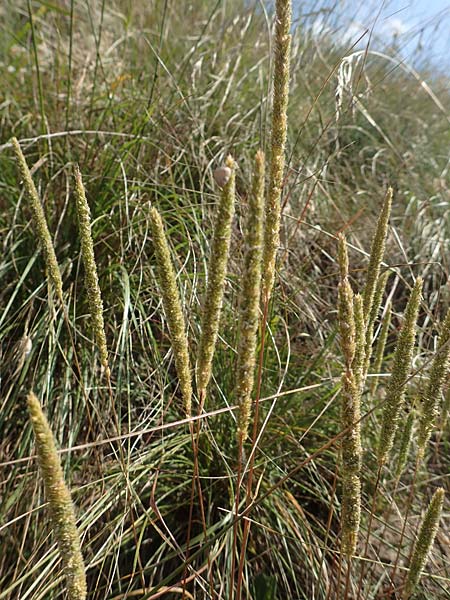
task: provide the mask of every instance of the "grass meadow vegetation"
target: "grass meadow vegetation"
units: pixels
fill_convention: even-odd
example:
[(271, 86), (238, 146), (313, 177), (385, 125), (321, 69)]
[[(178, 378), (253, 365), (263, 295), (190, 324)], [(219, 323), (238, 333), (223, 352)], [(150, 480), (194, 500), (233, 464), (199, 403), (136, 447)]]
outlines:
[(423, 62), (419, 70), (400, 60), (394, 50), (355, 45), (332, 32), (339, 10), (317, 2), (314, 9), (331, 25), (318, 34), (288, 0), (270, 3), (229, 0), (5, 1), (1, 4), (0, 191), (1, 270), (0, 307), (1, 392), (0, 429), (0, 600), (120, 600), (128, 598), (349, 600), (450, 598), (449, 502), (450, 440), (448, 423), (450, 330), (448, 149), (450, 140), (448, 80)]

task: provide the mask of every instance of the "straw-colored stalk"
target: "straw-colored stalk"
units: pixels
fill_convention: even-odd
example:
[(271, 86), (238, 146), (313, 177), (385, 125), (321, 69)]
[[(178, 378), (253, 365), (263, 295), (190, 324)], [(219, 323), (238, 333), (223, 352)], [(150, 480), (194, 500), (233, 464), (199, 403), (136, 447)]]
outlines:
[(177, 285), (175, 271), (173, 267), (163, 223), (160, 214), (153, 206), (150, 210), (150, 222), (157, 267), (157, 272), (163, 305), (167, 320), (175, 362), (176, 371), (178, 376), (183, 401), (184, 411), (187, 417), (191, 415), (192, 393), (192, 379), (189, 355), (188, 341), (180, 296)]
[(356, 341), (354, 312), (353, 307), (353, 291), (348, 279), (348, 260), (345, 237), (340, 235), (338, 239), (338, 258), (341, 277), (338, 287), (338, 319), (340, 334), (340, 342), (345, 361), (346, 368), (350, 370), (355, 353)]
[(266, 205), (266, 218), (264, 240), (263, 267), (263, 280), (262, 301), (267, 304), (271, 294), (275, 277), (276, 258), (280, 240), (281, 201), (285, 164), (285, 153), (287, 134), (287, 112), (289, 89), (291, 34), (290, 36), (292, 4), (291, 0), (276, 0), (275, 22), (274, 58), (272, 123), (271, 132), (271, 154), (268, 193)]
[(217, 341), (228, 261), (235, 202), (235, 163), (232, 157), (228, 156), (226, 160), (226, 165), (231, 172), (222, 189), (214, 228), (209, 265), (207, 285), (203, 310), (201, 336), (198, 349), (197, 370), (197, 388), (200, 397), (204, 397), (212, 374), (212, 363)]
[(419, 422), (418, 441), (418, 454), (419, 458), (423, 458), (426, 446), (429, 440), (439, 412), (439, 405), (445, 380), (448, 374), (450, 350), (450, 308), (443, 323), (431, 369), (429, 380), (423, 399), (422, 406), (422, 410)]
[(42, 205), (29, 169), (19, 143), (15, 137), (11, 140), (21, 178), (30, 203), (31, 209), (33, 216), (33, 224), (36, 230), (37, 236), (43, 253), (48, 275), (53, 284), (59, 300), (63, 303), (63, 290), (61, 274), (59, 269), (53, 244)]
[(92, 323), (92, 329), (100, 354), (100, 362), (108, 380), (110, 376), (110, 371), (108, 361), (108, 354), (103, 315), (103, 305), (94, 252), (91, 225), (91, 218), (89, 205), (87, 200), (80, 170), (78, 166), (74, 167), (76, 208), (78, 216), (82, 258), (85, 272), (85, 281), (87, 297)]
[(44, 483), (46, 497), (49, 503), (50, 518), (57, 544), (66, 580), (68, 600), (84, 600), (87, 593), (85, 567), (80, 547), (80, 540), (76, 525), (74, 507), (70, 492), (64, 480), (62, 468), (55, 444), (53, 435), (39, 401), (33, 392), (30, 392), (27, 398), (29, 412), (34, 430), (38, 459)]
[(250, 196), (246, 230), (246, 249), (243, 279), (242, 299), (240, 306), (240, 335), (237, 356), (237, 376), (236, 393), (238, 408), (237, 426), (239, 439), (243, 442), (247, 438), (251, 408), (251, 398), (254, 382), (255, 359), (256, 351), (261, 281), (264, 207), (264, 178), (265, 172), (264, 155), (262, 151), (258, 151), (255, 158), (255, 162), (252, 191)]
[(377, 285), (379, 278), (381, 263), (383, 259), (388, 228), (388, 223), (391, 210), (393, 190), (389, 188), (386, 194), (381, 212), (379, 216), (374, 236), (372, 241), (368, 268), (366, 282), (363, 295), (364, 301), (364, 314), (367, 322), (372, 310)]
[(370, 392), (372, 396), (377, 388), (379, 378), (378, 374), (380, 373), (383, 361), (385, 348), (391, 323), (392, 307), (390, 303), (389, 303), (382, 323), (380, 332), (375, 349), (375, 352), (373, 364), (373, 371), (375, 374), (371, 381)]
[(403, 599), (408, 600), (415, 590), (419, 582), (423, 570), (426, 565), (438, 528), (443, 506), (445, 492), (443, 488), (438, 488), (434, 494), (431, 500), (420, 528), (418, 536), (413, 553), (404, 590)]
[(421, 298), (422, 284), (422, 278), (417, 278), (406, 307), (403, 326), (400, 332), (396, 349), (394, 355), (392, 370), (385, 397), (381, 432), (379, 440), (378, 455), (378, 465), (384, 464), (392, 448), (395, 434), (397, 430), (401, 412), (404, 404), (405, 390), (411, 368), (416, 332), (416, 325)]

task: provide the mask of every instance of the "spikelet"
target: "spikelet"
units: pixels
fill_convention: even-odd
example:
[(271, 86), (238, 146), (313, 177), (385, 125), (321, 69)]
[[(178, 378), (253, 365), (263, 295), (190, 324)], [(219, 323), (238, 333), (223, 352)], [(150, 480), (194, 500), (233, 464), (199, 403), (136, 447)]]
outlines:
[(414, 411), (410, 411), (407, 418), (402, 434), (400, 442), (400, 446), (398, 454), (396, 469), (395, 474), (397, 479), (399, 479), (402, 473), (407, 462), (410, 447), (412, 438), (413, 428), (415, 416)]
[(355, 353), (352, 365), (352, 370), (358, 390), (362, 391), (364, 384), (365, 351), (366, 344), (365, 335), (366, 335), (363, 310), (363, 297), (359, 294), (355, 294), (353, 301), (353, 308), (355, 324)]
[(347, 369), (351, 368), (355, 352), (355, 324), (353, 306), (353, 291), (348, 280), (348, 260), (345, 237), (340, 235), (338, 239), (338, 256), (341, 278), (338, 287), (338, 318), (340, 333), (340, 342)]
[(231, 174), (222, 188), (214, 229), (209, 266), (207, 286), (202, 317), (202, 328), (198, 351), (197, 368), (197, 387), (199, 396), (204, 396), (211, 377), (212, 363), (216, 345), (223, 299), (229, 252), (235, 201), (235, 163), (232, 157), (228, 156), (226, 160), (226, 166), (231, 170)]
[(392, 188), (388, 188), (384, 201), (382, 209), (378, 219), (375, 233), (372, 241), (368, 268), (366, 282), (363, 295), (364, 301), (364, 313), (366, 320), (368, 320), (372, 310), (377, 285), (379, 277), (381, 263), (384, 255), (385, 245), (392, 202), (392, 197), (393, 193)]
[(176, 281), (176, 277), (172, 262), (162, 219), (156, 208), (152, 207), (150, 211), (150, 223), (157, 266), (157, 272), (163, 305), (167, 320), (175, 362), (176, 371), (179, 379), (185, 415), (190, 417), (192, 398), (192, 384), (187, 335), (180, 297)]
[(445, 492), (443, 488), (438, 488), (434, 494), (431, 500), (420, 528), (418, 536), (412, 556), (407, 579), (404, 591), (403, 599), (406, 600), (411, 596), (418, 584), (423, 570), (426, 565), (438, 528), (443, 506)]
[(43, 253), (48, 275), (53, 284), (59, 300), (63, 303), (63, 289), (61, 276), (57, 261), (53, 244), (43, 209), (29, 169), (18, 141), (14, 136), (11, 141), (22, 181), (29, 199), (37, 235)]
[(50, 518), (57, 544), (66, 580), (68, 600), (84, 600), (87, 593), (84, 562), (81, 552), (79, 535), (77, 530), (73, 503), (71, 497), (70, 492), (64, 481), (63, 473), (52, 433), (39, 401), (33, 392), (30, 392), (27, 398), (29, 412), (34, 430), (38, 459), (44, 483), (46, 497), (49, 503)]
[(237, 376), (236, 393), (238, 409), (237, 423), (239, 440), (246, 441), (250, 417), (251, 405), (251, 395), (254, 383), (254, 374), (258, 324), (261, 281), (263, 233), (264, 199), (264, 152), (258, 151), (255, 158), (255, 162), (252, 191), (250, 196), (246, 235), (246, 242), (247, 246), (243, 276), (243, 283), (242, 298), (240, 308), (240, 335), (237, 356)]
[(428, 386), (423, 398), (422, 411), (419, 422), (418, 443), (418, 455), (420, 459), (424, 457), (425, 448), (429, 440), (439, 412), (439, 405), (445, 380), (448, 374), (450, 350), (450, 308), (443, 323), (431, 369)]
[(93, 246), (90, 211), (86, 196), (81, 174), (77, 164), (74, 169), (76, 206), (78, 218), (82, 257), (85, 273), (85, 281), (87, 297), (92, 323), (92, 328), (99, 351), (101, 365), (108, 379), (110, 378), (110, 371), (108, 363), (108, 354), (103, 315), (103, 306)]
[(263, 282), (262, 299), (264, 303), (268, 302), (272, 291), (275, 276), (276, 256), (280, 241), (281, 198), (285, 164), (285, 152), (287, 133), (287, 113), (290, 69), (291, 21), (291, 0), (276, 0), (274, 52), (273, 97), (271, 140), (271, 154), (268, 195), (266, 205), (266, 218), (264, 240), (263, 267)]
[(341, 535), (342, 543), (342, 551), (348, 559), (356, 553), (360, 523), (361, 513), (361, 485), (359, 476), (355, 475), (350, 475), (343, 478), (342, 518), (342, 531)]
[[(383, 360), (386, 343), (391, 322), (392, 308), (389, 302), (381, 328), (375, 349), (375, 353), (373, 365), (373, 370), (375, 374), (380, 373)], [(379, 377), (376, 375), (372, 378), (370, 392), (373, 395), (378, 384)]]
[(364, 375), (364, 379), (366, 378), (369, 369), (371, 356), (372, 356), (372, 350), (374, 331), (375, 323), (377, 319), (387, 282), (390, 275), (390, 271), (386, 271), (381, 277), (380, 275), (376, 288), (372, 307), (366, 327), (366, 339), (365, 356)]
[(391, 449), (403, 405), (406, 385), (411, 368), (412, 359), (416, 333), (416, 323), (420, 304), (422, 285), (422, 278), (417, 278), (406, 307), (403, 326), (399, 335), (397, 346), (394, 355), (392, 370), (388, 385), (385, 399), (381, 434), (379, 439), (378, 456), (379, 465), (384, 464)]

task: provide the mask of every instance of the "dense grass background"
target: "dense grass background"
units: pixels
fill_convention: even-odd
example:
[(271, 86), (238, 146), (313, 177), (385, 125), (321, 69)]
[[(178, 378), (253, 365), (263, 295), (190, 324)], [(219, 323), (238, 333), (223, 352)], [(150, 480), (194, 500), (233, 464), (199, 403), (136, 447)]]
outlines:
[[(196, 598), (210, 597), (209, 580), (214, 580), (216, 598), (230, 598), (229, 568), (233, 549), (231, 515), (236, 479), (236, 454), (233, 387), (243, 245), (242, 233), (253, 155), (260, 146), (268, 150), (271, 61), (271, 6), (231, 0), (180, 2), (14, 2), (6, 0), (0, 8), (0, 65), (3, 73), (0, 106), (0, 222), (2, 246), (0, 303), (1, 375), (0, 598), (53, 599), (65, 597), (56, 549), (52, 541), (25, 403), (26, 392), (33, 387), (44, 405), (63, 454), (63, 465), (77, 505), (91, 599), (176, 597), (184, 570), (182, 557), (189, 515), (193, 462), (188, 426), (180, 420), (180, 401), (166, 325), (155, 278), (148, 209), (153, 202), (164, 216), (189, 326), (191, 352), (195, 356), (213, 211), (217, 196), (211, 172), (230, 151), (238, 162), (238, 201), (220, 343), (202, 429), (199, 462), (205, 502), (208, 543), (204, 543), (198, 504), (193, 511), (192, 577), (186, 589)], [(339, 544), (339, 479), (335, 490), (336, 445), (308, 458), (340, 431), (338, 393), (342, 361), (336, 339), (336, 233), (345, 230), (349, 239), (353, 285), (361, 285), (375, 220), (388, 182), (396, 189), (386, 260), (392, 271), (388, 293), (395, 307), (384, 368), (386, 373), (413, 275), (425, 278), (418, 345), (408, 400), (412, 406), (424, 381), (439, 324), (449, 304), (448, 148), (450, 140), (448, 79), (424, 67), (419, 73), (390, 54), (340, 45), (336, 35), (313, 35), (302, 19), (294, 27), (289, 115), (288, 166), (284, 189), (284, 215), (278, 277), (269, 322), (261, 389), (263, 426), (255, 461), (259, 501), (251, 512), (252, 526), (244, 572), (245, 598), (334, 598), (330, 582), (336, 578)], [(111, 359), (114, 411), (91, 338), (73, 196), (72, 165), (79, 162), (89, 197)], [(409, 497), (414, 461), (413, 455), (394, 497), (394, 460), (382, 477), (364, 590), (365, 598), (383, 597), (400, 535), (402, 513)], [(21, 142), (44, 205), (63, 276), (68, 320), (48, 289), (44, 265), (8, 142), (14, 134)], [(425, 464), (420, 470), (403, 553), (406, 558), (423, 508), (438, 484), (449, 490), (449, 434), (444, 409)], [(418, 598), (449, 597), (448, 499), (441, 528)], [(368, 512), (373, 491), (379, 410), (364, 420), (364, 496)], [(364, 396), (366, 413), (383, 399), (383, 377), (375, 397)], [(278, 486), (283, 477), (305, 460), (306, 465)], [(391, 505), (388, 525), (382, 524)]]

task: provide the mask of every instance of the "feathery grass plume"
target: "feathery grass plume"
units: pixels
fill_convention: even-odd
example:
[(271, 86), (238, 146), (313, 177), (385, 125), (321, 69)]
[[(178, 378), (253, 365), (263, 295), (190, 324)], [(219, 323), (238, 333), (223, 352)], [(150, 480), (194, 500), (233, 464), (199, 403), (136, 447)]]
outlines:
[(225, 183), (222, 189), (215, 222), (209, 265), (208, 277), (202, 317), (202, 328), (198, 351), (197, 370), (197, 387), (199, 396), (204, 396), (211, 377), (213, 359), (218, 333), (227, 269), (235, 201), (235, 163), (232, 157), (228, 156), (226, 160), (226, 165), (231, 171), (230, 177)]
[(348, 260), (345, 237), (340, 235), (338, 239), (338, 258), (340, 270), (340, 282), (338, 286), (338, 318), (340, 333), (340, 342), (347, 369), (351, 367), (355, 353), (355, 324), (353, 306), (353, 291), (348, 279)]
[(355, 325), (355, 353), (352, 365), (352, 370), (354, 374), (356, 384), (358, 389), (362, 391), (364, 384), (365, 348), (366, 344), (365, 334), (366, 335), (363, 310), (363, 297), (359, 294), (355, 294), (353, 301), (353, 306)]
[(55, 253), (53, 244), (42, 205), (29, 169), (19, 143), (15, 136), (11, 141), (22, 181), (29, 199), (33, 217), (34, 224), (39, 242), (44, 255), (47, 272), (55, 288), (59, 300), (63, 303), (63, 291), (62, 280)]
[(397, 479), (399, 479), (402, 473), (407, 462), (410, 447), (412, 438), (413, 428), (415, 416), (414, 411), (410, 411), (407, 418), (402, 434), (400, 442), (400, 446), (398, 454), (396, 469), (395, 474)]
[(164, 310), (167, 319), (177, 374), (179, 379), (185, 414), (190, 417), (192, 398), (192, 380), (187, 335), (180, 297), (176, 281), (176, 275), (171, 261), (170, 252), (162, 220), (160, 214), (153, 206), (150, 210), (150, 223), (157, 266), (157, 272)]
[(434, 494), (431, 500), (421, 525), (413, 553), (406, 582), (403, 596), (404, 600), (408, 600), (415, 590), (419, 582), (423, 570), (426, 565), (438, 528), (443, 506), (445, 492), (443, 488), (438, 488)]
[(416, 333), (416, 324), (420, 303), (422, 287), (422, 280), (419, 276), (416, 281), (407, 304), (404, 316), (404, 322), (399, 335), (397, 346), (395, 350), (391, 375), (389, 381), (384, 402), (383, 418), (378, 450), (378, 465), (384, 464), (392, 447), (404, 401), (406, 384), (411, 368), (412, 359)]
[(366, 341), (365, 354), (364, 377), (366, 379), (369, 368), (372, 352), (373, 340), (375, 323), (378, 317), (379, 312), (387, 282), (390, 275), (390, 271), (387, 271), (379, 277), (374, 296), (372, 307), (366, 326)]
[[(375, 353), (373, 365), (373, 372), (377, 374), (380, 373), (384, 356), (384, 353), (388, 335), (391, 322), (392, 310), (391, 304), (389, 302), (381, 328), (375, 349)], [(373, 395), (378, 384), (379, 377), (376, 375), (372, 378), (370, 389), (370, 393)]]
[(442, 391), (449, 368), (450, 344), (450, 309), (449, 309), (444, 320), (438, 341), (435, 355), (432, 364), (428, 384), (423, 399), (421, 416), (419, 420), (418, 443), (418, 458), (423, 458), (425, 452), (425, 448), (429, 440), (439, 412), (438, 408), (441, 397)]
[(271, 137), (271, 155), (268, 193), (266, 205), (266, 218), (264, 238), (263, 269), (263, 287), (262, 298), (265, 303), (269, 300), (273, 287), (275, 276), (276, 256), (280, 241), (281, 200), (285, 163), (285, 150), (287, 134), (287, 112), (289, 89), (291, 34), (290, 36), (292, 4), (291, 0), (276, 0), (274, 52), (273, 98)]
[(239, 439), (246, 440), (249, 425), (251, 405), (251, 395), (254, 383), (255, 354), (256, 350), (261, 280), (264, 206), (264, 180), (265, 172), (264, 155), (263, 151), (258, 151), (255, 157), (255, 163), (252, 190), (249, 202), (246, 235), (246, 242), (247, 246), (243, 276), (243, 283), (242, 298), (240, 308), (240, 335), (237, 356), (237, 380), (236, 389), (237, 403), (239, 408), (237, 422)]
[(28, 408), (35, 436), (37, 454), (45, 488), (46, 497), (49, 503), (49, 507), (51, 522), (57, 543), (66, 580), (68, 600), (85, 600), (87, 593), (85, 568), (80, 546), (80, 541), (77, 529), (73, 503), (70, 492), (64, 480), (62, 468), (55, 444), (53, 435), (39, 401), (33, 392), (30, 392), (27, 397)]
[(384, 201), (382, 209), (378, 219), (375, 233), (372, 241), (368, 268), (366, 282), (363, 295), (364, 301), (364, 313), (366, 320), (368, 320), (372, 310), (377, 285), (380, 271), (381, 263), (384, 255), (385, 245), (387, 235), (388, 225), (391, 209), (393, 192), (392, 188), (388, 188)]
[(108, 363), (108, 354), (103, 315), (103, 305), (94, 252), (91, 226), (90, 209), (87, 200), (81, 174), (77, 164), (74, 168), (76, 206), (78, 217), (82, 256), (85, 272), (85, 282), (88, 302), (91, 315), (93, 332), (99, 351), (101, 364), (108, 379), (110, 376), (110, 371)]

